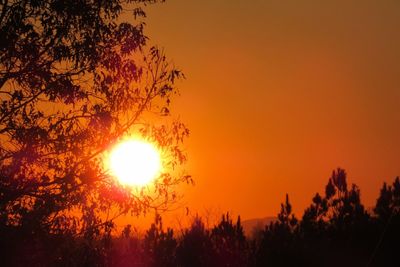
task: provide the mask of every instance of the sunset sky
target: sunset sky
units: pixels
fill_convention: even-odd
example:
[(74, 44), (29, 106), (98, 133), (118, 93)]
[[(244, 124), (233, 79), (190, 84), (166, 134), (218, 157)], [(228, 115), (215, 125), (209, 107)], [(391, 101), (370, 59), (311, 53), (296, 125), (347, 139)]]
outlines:
[(181, 96), (174, 99), (172, 113), (186, 123), (192, 133), (186, 144), (189, 160), (186, 169), (194, 178), (196, 185), (181, 187), (185, 197), (183, 201), (194, 211), (202, 212), (206, 209), (234, 212), (246, 219), (276, 215), (287, 192), (297, 215), (301, 215), (315, 193), (322, 192), (333, 169), (339, 167), (346, 169), (350, 183), (356, 183), (361, 189), (362, 200), (367, 207), (373, 206), (384, 181), (392, 182), (400, 171), (400, 2), (396, 0), (331, 1), (265, 0), (204, 0), (200, 1), (168, 0), (165, 4), (149, 5), (146, 31), (152, 42), (164, 48), (168, 56), (186, 75), (187, 79), (180, 83)]

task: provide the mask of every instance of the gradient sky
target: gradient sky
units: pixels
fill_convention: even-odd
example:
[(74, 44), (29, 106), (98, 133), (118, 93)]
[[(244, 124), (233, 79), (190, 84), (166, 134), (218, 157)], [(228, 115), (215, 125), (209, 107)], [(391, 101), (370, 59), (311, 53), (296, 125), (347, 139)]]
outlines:
[(181, 118), (191, 130), (191, 136), (186, 143), (189, 160), (186, 170), (195, 177), (195, 187), (183, 187), (185, 197), (183, 201), (194, 211), (209, 209), (234, 212), (246, 219), (277, 214), (287, 191), (297, 214), (301, 215), (315, 193), (322, 192), (333, 169), (337, 167), (346, 168), (349, 182), (359, 184), (363, 202), (368, 206), (374, 205), (383, 181), (392, 182), (400, 172), (400, 0), (329, 1), (269, 0), (203, 0), (199, 1), (169, 0), (165, 3), (148, 6), (147, 33), (153, 42), (164, 48), (168, 56), (185, 72), (187, 79), (180, 83), (181, 96), (173, 100), (173, 115)]

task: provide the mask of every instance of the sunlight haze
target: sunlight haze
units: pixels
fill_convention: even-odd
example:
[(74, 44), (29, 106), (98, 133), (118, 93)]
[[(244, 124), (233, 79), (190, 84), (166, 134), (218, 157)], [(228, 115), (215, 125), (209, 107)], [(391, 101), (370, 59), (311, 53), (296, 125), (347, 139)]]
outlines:
[(189, 157), (188, 171), (194, 176), (196, 186), (184, 189), (185, 200), (197, 212), (211, 207), (224, 211), (230, 210), (247, 218), (260, 217), (277, 214), (286, 192), (289, 193), (295, 212), (300, 215), (315, 193), (322, 192), (333, 169), (339, 166), (347, 170), (350, 183), (356, 183), (361, 189), (361, 196), (367, 207), (374, 205), (383, 181), (392, 181), (400, 172), (400, 111), (399, 107), (400, 99), (400, 37), (398, 33), (400, 26), (400, 1), (241, 1), (194, 1), (170, 0), (165, 3), (148, 7), (147, 31), (152, 42), (164, 48), (175, 64), (185, 72), (187, 79), (180, 84), (181, 96), (173, 102), (173, 112), (180, 115), (192, 132), (187, 144)]

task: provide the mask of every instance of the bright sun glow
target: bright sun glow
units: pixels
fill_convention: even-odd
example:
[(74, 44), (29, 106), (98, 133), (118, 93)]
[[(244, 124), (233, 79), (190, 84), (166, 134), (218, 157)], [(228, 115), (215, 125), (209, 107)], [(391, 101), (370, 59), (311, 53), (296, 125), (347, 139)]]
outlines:
[(136, 140), (128, 140), (117, 145), (112, 151), (110, 157), (110, 167), (112, 174), (116, 176), (121, 184), (133, 186), (142, 186), (152, 181), (159, 173), (161, 169), (161, 163), (160, 154), (154, 146), (148, 142)]

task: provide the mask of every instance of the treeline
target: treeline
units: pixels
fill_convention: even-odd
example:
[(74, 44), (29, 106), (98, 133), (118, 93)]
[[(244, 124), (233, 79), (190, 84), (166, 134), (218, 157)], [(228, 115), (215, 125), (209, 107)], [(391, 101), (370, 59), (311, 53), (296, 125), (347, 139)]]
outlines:
[[(6, 266), (12, 265), (69, 266), (252, 266), (400, 266), (400, 181), (398, 177), (390, 186), (384, 183), (373, 211), (368, 212), (360, 201), (360, 189), (355, 185), (348, 186), (345, 171), (337, 168), (332, 174), (322, 194), (317, 193), (301, 218), (297, 218), (292, 212), (292, 208), (287, 195), (276, 220), (257, 232), (252, 238), (247, 238), (244, 233), (240, 218), (233, 220), (229, 214), (223, 215), (220, 221), (210, 229), (206, 228), (200, 217), (196, 217), (189, 228), (177, 233), (168, 228), (164, 229), (161, 219), (156, 220), (146, 232), (143, 238), (138, 238), (132, 235), (131, 226), (127, 226), (119, 237), (113, 237), (110, 231), (97, 236), (75, 238), (67, 234), (61, 235), (22, 233), (15, 229), (2, 230), (2, 263)], [(32, 235), (32, 240), (23, 238)]]

